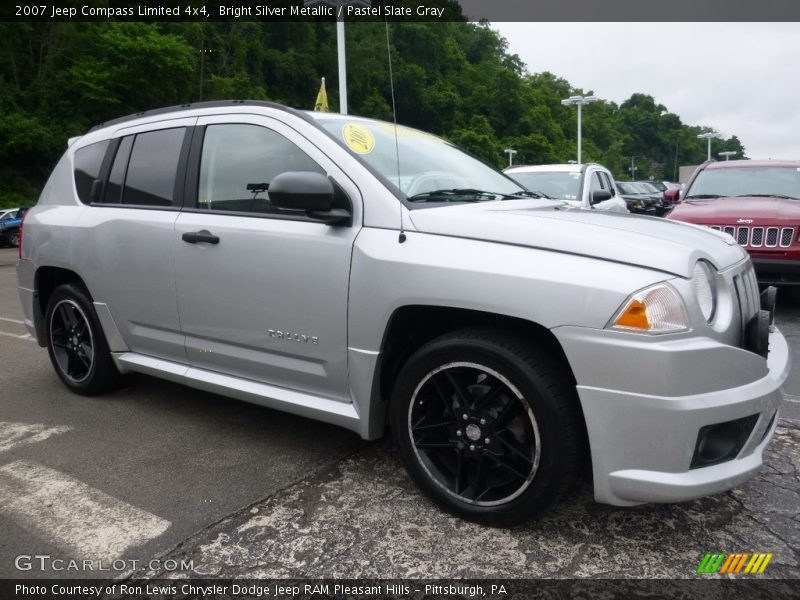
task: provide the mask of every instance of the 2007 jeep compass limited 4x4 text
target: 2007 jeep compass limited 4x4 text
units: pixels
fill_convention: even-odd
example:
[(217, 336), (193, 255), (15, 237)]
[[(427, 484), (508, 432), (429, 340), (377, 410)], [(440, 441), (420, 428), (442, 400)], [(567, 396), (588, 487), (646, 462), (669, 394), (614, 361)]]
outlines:
[(776, 425), (789, 361), (786, 341), (772, 323), (775, 290), (759, 291), (748, 254), (728, 236), (681, 223), (570, 207), (529, 190), (435, 136), (382, 122), (334, 114), (301, 112), (269, 103), (233, 101), (157, 110), (106, 123), (71, 143), (23, 224), (17, 277), (28, 328), (48, 351), (59, 378), (78, 394), (97, 394), (111, 387), (122, 372), (137, 371), (345, 427), (368, 439), (380, 438), (388, 424), (410, 475), (433, 499), (465, 516), (494, 523), (516, 523), (556, 500), (575, 481), (583, 465), (591, 465), (596, 500), (617, 505), (680, 501), (729, 489), (755, 475)]

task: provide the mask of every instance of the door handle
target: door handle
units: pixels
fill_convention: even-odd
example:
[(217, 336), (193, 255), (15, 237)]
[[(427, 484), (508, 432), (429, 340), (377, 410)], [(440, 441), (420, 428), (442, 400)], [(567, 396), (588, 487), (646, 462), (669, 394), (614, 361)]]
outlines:
[(196, 232), (187, 232), (182, 235), (182, 240), (189, 243), (202, 243), (217, 244), (220, 242), (220, 238), (212, 234), (206, 230), (201, 230)]

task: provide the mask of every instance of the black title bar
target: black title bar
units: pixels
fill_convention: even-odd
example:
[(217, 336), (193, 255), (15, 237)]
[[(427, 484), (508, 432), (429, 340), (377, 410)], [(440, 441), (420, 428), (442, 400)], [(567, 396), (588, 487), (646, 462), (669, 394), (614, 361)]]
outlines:
[(308, 0), (237, 0), (226, 1), (180, 0), (156, 0), (141, 2), (90, 0), (27, 1), (13, 0), (0, 6), (0, 21), (12, 22), (39, 21), (262, 21), (268, 22), (313, 20), (330, 21), (341, 19), (348, 21), (432, 21), (553, 22), (617, 22), (621, 21), (688, 22), (749, 22), (800, 21), (800, 2), (792, 0), (671, 0), (664, 2), (633, 0), (323, 0), (312, 2)]

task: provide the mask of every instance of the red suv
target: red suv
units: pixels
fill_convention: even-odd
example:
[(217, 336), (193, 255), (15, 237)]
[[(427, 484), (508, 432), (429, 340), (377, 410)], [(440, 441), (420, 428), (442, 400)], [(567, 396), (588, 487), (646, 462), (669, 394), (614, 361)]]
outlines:
[(701, 225), (728, 233), (750, 253), (760, 283), (781, 285), (800, 284), (800, 244), (798, 238), (800, 223), (800, 161), (763, 161), (742, 160), (705, 163), (696, 170), (687, 186), (681, 201), (666, 218)]

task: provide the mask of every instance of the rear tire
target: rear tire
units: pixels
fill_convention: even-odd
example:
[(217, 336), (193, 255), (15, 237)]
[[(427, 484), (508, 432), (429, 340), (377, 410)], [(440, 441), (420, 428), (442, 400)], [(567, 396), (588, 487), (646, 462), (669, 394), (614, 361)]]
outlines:
[(68, 283), (60, 286), (53, 292), (47, 307), (45, 325), (48, 352), (55, 371), (64, 384), (73, 392), (83, 395), (95, 395), (111, 389), (119, 382), (120, 375), (113, 361), (104, 335), (90, 297), (83, 286), (75, 283)]
[(574, 384), (563, 366), (522, 337), (493, 330), (464, 330), (437, 338), (419, 349), (402, 368), (393, 391), (390, 412), (392, 434), (403, 462), (412, 479), (438, 504), (468, 519), (499, 526), (514, 525), (530, 518), (553, 503), (578, 481), (585, 452), (585, 430)]

